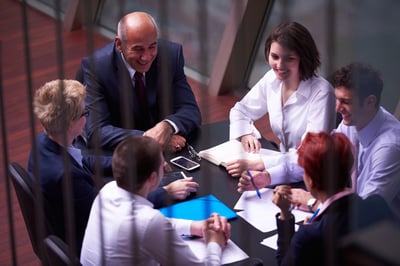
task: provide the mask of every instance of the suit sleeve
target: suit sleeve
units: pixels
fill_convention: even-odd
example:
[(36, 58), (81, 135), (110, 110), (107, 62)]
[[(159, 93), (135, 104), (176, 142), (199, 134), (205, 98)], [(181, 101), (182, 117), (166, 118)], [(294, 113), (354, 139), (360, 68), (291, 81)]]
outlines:
[(323, 265), (326, 261), (326, 252), (324, 252), (325, 247), (321, 238), (321, 228), (319, 228), (314, 224), (300, 225), (298, 231), (294, 233), (294, 215), (289, 221), (282, 221), (277, 218), (278, 238), (278, 249), (276, 255), (278, 265), (282, 266), (285, 265)]
[(149, 193), (147, 199), (151, 202), (153, 203), (155, 209), (157, 209), (166, 206), (169, 201), (169, 196), (166, 190), (161, 187), (158, 187), (157, 189)]
[(87, 165), (90, 170), (94, 173), (96, 172), (96, 167), (99, 167), (99, 171), (101, 171), (101, 174), (106, 177), (111, 177), (112, 175), (112, 156), (98, 155), (100, 156), (92, 155), (88, 155), (83, 157), (83, 163)]
[(178, 127), (179, 131), (182, 135), (187, 135), (196, 128), (201, 125), (201, 114), (198, 106), (193, 92), (186, 78), (184, 71), (184, 58), (181, 45), (176, 45), (176, 49), (173, 49), (172, 69), (175, 69), (173, 77), (172, 88), (173, 95), (174, 99), (173, 105), (174, 113), (164, 118), (170, 120)]
[(278, 237), (277, 244), (278, 248), (276, 253), (276, 257), (278, 265), (282, 265), (282, 261), (288, 252), (290, 245), (291, 239), (294, 234), (294, 217), (292, 214), (291, 219), (287, 220), (284, 221), (279, 219), (280, 212), (276, 215), (276, 220), (278, 233)]

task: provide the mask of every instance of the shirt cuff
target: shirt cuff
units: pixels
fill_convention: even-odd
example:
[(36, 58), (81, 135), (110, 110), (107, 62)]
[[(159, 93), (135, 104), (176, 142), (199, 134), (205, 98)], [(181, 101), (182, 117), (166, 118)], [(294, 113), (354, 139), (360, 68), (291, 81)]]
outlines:
[(304, 171), (300, 166), (296, 165), (289, 165), (289, 167), (284, 165), (279, 165), (266, 169), (270, 175), (271, 179), (271, 185), (275, 185), (299, 182), (303, 180), (303, 175)]
[(166, 119), (162, 120), (168, 123), (169, 123), (173, 130), (173, 134), (177, 134), (179, 131), (179, 129), (174, 122), (168, 119)]
[(264, 165), (269, 174), (271, 178), (271, 185), (276, 185), (281, 184), (298, 182), (303, 180), (303, 176), (304, 170), (297, 163), (297, 151), (292, 149), (288, 151), (290, 152), (285, 153), (280, 156), (276, 156), (275, 158), (270, 158), (267, 156), (263, 156)]
[(206, 261), (207, 265), (221, 265), (221, 262), (222, 250), (218, 243), (214, 242), (209, 242), (207, 245), (206, 253), (207, 255)]
[(170, 220), (178, 234), (181, 235), (191, 235), (191, 231), (190, 230), (192, 221), (190, 220), (174, 218), (171, 218)]

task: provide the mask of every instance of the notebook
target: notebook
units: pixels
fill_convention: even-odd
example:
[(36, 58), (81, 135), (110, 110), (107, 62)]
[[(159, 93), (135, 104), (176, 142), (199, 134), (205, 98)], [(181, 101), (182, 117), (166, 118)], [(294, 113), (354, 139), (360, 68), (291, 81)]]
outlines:
[(220, 165), (226, 168), (226, 163), (234, 160), (241, 159), (245, 159), (252, 160), (261, 159), (261, 156), (269, 156), (270, 158), (280, 156), (280, 152), (275, 151), (267, 149), (261, 149), (259, 153), (249, 153), (245, 151), (241, 143), (237, 140), (230, 140), (223, 143), (213, 147), (200, 151), (199, 154), (200, 157), (205, 159), (218, 166)]

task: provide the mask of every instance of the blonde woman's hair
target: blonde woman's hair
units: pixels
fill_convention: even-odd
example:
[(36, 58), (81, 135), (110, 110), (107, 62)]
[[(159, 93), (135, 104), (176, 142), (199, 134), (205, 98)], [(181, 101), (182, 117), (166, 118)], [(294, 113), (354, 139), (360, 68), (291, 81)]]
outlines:
[(62, 80), (58, 79), (46, 83), (36, 91), (33, 103), (34, 111), (35, 114), (48, 134), (59, 134), (65, 131), (71, 122), (80, 118), (84, 110), (82, 108), (86, 93), (85, 87), (79, 82), (75, 80)]

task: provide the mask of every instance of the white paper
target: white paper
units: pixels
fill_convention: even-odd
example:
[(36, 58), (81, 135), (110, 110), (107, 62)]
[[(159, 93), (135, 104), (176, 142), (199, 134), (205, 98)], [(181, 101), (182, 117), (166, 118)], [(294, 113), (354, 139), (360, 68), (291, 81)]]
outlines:
[[(250, 257), (231, 240), (229, 239), (226, 247), (223, 249), (222, 254), (222, 258), (221, 263), (223, 264), (227, 264), (243, 260), (248, 258)], [(197, 238), (193, 239), (185, 239), (185, 241), (189, 246), (193, 253), (200, 259), (204, 259), (206, 255), (206, 244), (202, 238)]]
[[(281, 211), (272, 201), (273, 189), (264, 188), (260, 189), (261, 199), (259, 199), (255, 191), (246, 191), (243, 193), (234, 207), (235, 210), (243, 210), (236, 213), (248, 222), (253, 226), (262, 232), (269, 232), (277, 229), (275, 215)], [(303, 221), (306, 217), (311, 215), (310, 213), (295, 209), (291, 211), (295, 218), (295, 222)]]
[[(278, 234), (274, 234), (274, 235), (270, 237), (265, 239), (261, 242), (260, 242), (261, 244), (271, 248), (275, 250), (277, 250), (277, 244)], [(299, 225), (295, 224), (295, 231), (297, 231), (299, 227)]]
[(281, 153), (273, 150), (267, 149), (261, 149), (259, 153), (249, 153), (245, 151), (240, 141), (236, 140), (230, 140), (217, 145), (199, 152), (199, 156), (217, 165), (224, 165), (228, 162), (239, 159), (256, 160), (261, 159), (261, 156), (265, 156), (269, 157), (268, 161), (271, 161), (272, 164), (277, 164), (281, 156)]

